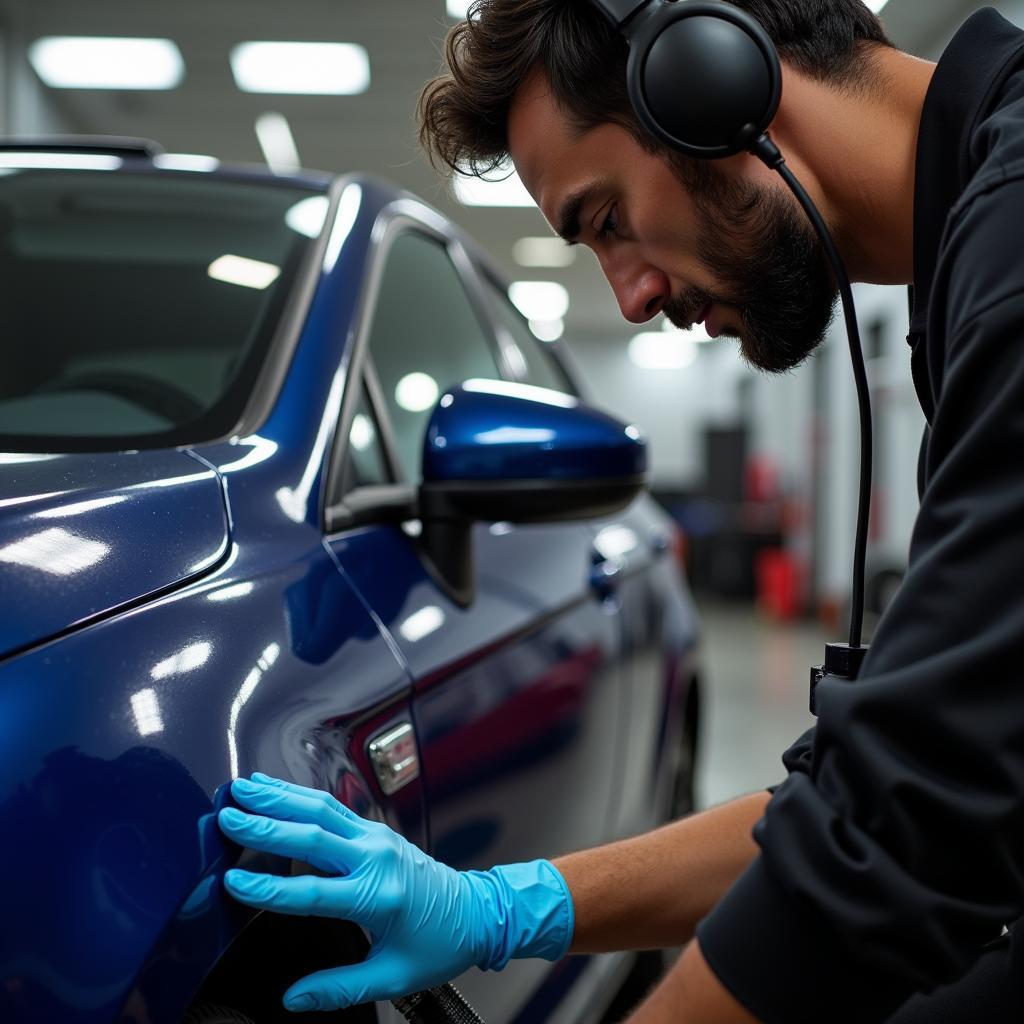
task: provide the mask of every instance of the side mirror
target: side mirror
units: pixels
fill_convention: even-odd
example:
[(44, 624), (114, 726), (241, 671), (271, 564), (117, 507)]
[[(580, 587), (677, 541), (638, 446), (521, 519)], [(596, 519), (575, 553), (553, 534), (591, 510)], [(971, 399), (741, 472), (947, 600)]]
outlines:
[(424, 447), (419, 509), (423, 526), (422, 547), (437, 576), (456, 600), (465, 605), (472, 601), (473, 567), (471, 529), (473, 522), (549, 523), (609, 515), (627, 506), (647, 485), (647, 443), (642, 431), (580, 404), (578, 400), (556, 391), (499, 381), (472, 380), (444, 395), (429, 421)]

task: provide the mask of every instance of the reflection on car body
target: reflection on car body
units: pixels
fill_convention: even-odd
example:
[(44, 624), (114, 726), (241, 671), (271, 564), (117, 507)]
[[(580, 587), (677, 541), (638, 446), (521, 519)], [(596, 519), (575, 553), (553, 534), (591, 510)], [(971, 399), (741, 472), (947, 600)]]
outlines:
[[(414, 198), (370, 177), (274, 176), (260, 170), (163, 171), (144, 145), (100, 140), (106, 170), (38, 165), (0, 175), (0, 261), (11, 289), (0, 400), (0, 736), (0, 828), (20, 841), (3, 845), (5, 927), (0, 935), (0, 1017), (9, 1022), (179, 1022), (188, 1005), (216, 1001), (261, 1022), (285, 1019), (279, 994), (299, 974), (363, 954), (363, 936), (343, 923), (255, 915), (222, 896), (218, 878), (234, 862), (285, 872), (305, 869), (230, 846), (211, 824), (230, 777), (258, 770), (324, 789), (461, 868), (553, 855), (657, 824), (689, 783), (696, 702), (696, 622), (670, 546), (669, 520), (642, 496), (612, 514), (640, 485), (641, 434), (587, 410), (557, 349), (533, 338), (484, 255), (446, 219)], [(491, 1022), (545, 1018), (568, 991), (585, 992), (589, 1013), (603, 1000), (620, 960), (582, 959), (569, 965), (527, 964), (460, 983)], [(371, 763), (370, 744), (408, 722), (419, 768), (386, 794)], [(429, 450), (430, 425), (450, 432), (452, 448)]]

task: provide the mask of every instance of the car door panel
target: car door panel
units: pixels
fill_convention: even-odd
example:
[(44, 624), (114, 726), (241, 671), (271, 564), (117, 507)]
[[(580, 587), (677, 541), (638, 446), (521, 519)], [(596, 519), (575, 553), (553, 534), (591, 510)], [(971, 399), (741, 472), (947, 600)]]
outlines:
[[(582, 526), (475, 529), (476, 597), (469, 609), (457, 606), (430, 577), (412, 541), (398, 529), (372, 528), (330, 540), (339, 564), (391, 636), (414, 680), (413, 709), (427, 803), (431, 853), (458, 869), (485, 869), (495, 864), (547, 857), (599, 843), (608, 838), (621, 694), (616, 615), (589, 588), (589, 534)], [(488, 1021), (510, 1020), (545, 981), (549, 965), (522, 965), (483, 980), (462, 979)]]

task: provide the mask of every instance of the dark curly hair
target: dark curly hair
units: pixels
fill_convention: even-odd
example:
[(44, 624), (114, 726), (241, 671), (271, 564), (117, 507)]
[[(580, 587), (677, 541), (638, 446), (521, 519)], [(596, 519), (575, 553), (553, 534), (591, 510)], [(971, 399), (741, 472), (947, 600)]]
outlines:
[[(507, 120), (510, 104), (521, 85), (536, 68), (548, 76), (555, 98), (581, 133), (603, 123), (616, 123), (628, 130), (644, 147), (654, 152), (663, 148), (638, 123), (629, 101), (625, 74), (628, 51), (624, 40), (587, 0), (473, 0), (468, 19), (452, 28), (445, 43), (448, 72), (432, 80), (424, 88), (419, 99), (420, 141), (435, 168), (480, 175), (494, 169), (507, 156)], [(868, 89), (877, 80), (871, 45), (891, 46), (879, 19), (859, 0), (729, 0), (758, 19), (774, 42), (782, 59), (805, 74), (843, 89)]]

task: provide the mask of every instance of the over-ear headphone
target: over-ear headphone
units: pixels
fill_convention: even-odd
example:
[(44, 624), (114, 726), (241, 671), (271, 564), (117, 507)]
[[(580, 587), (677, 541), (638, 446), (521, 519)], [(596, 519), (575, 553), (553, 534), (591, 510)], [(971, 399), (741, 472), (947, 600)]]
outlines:
[(590, 0), (624, 37), (629, 46), (627, 73), (629, 97), (640, 122), (657, 138), (670, 147), (692, 157), (715, 159), (749, 151), (780, 175), (802, 206), (820, 239), (835, 276), (843, 303), (860, 408), (861, 428), (861, 468), (849, 645), (828, 645), (825, 667), (811, 677), (816, 681), (831, 675), (855, 679), (867, 650), (861, 643), (873, 449), (870, 396), (851, 286), (845, 266), (823, 217), (767, 133), (781, 101), (782, 74), (778, 51), (764, 28), (748, 12), (720, 0)]
[(762, 26), (744, 10), (718, 0), (591, 0), (616, 27), (630, 44), (627, 71), (629, 95), (638, 117), (649, 131), (670, 147), (696, 158), (723, 158), (752, 148), (774, 119), (781, 97), (781, 67), (776, 47)]

